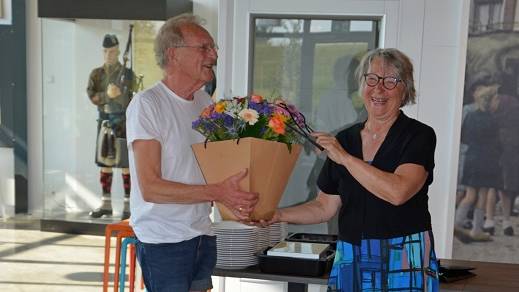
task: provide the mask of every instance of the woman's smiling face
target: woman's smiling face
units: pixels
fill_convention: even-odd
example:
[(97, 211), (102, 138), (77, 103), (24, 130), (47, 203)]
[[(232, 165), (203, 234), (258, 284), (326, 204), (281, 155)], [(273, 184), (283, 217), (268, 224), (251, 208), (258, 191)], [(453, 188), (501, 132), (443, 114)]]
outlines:
[[(376, 86), (368, 86), (364, 80), (362, 87), (362, 93), (364, 104), (369, 116), (379, 119), (383, 119), (392, 117), (398, 114), (404, 98), (405, 90), (405, 85), (402, 81), (398, 81), (396, 87), (389, 89), (383, 86), (383, 81), (381, 78)], [(375, 57), (372, 61), (366, 74), (375, 74), (380, 77), (392, 77), (399, 79), (400, 77), (396, 68), (392, 65), (386, 62), (381, 57)]]

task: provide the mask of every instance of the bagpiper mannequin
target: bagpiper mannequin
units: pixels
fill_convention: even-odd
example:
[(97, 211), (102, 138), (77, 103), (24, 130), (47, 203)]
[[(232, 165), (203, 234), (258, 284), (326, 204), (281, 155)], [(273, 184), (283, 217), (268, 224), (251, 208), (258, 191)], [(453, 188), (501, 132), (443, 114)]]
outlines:
[(111, 192), (113, 168), (121, 168), (124, 188), (124, 206), (122, 214), (122, 220), (130, 217), (129, 199), (130, 193), (130, 179), (126, 141), (125, 114), (126, 109), (134, 92), (135, 84), (135, 74), (131, 69), (126, 68), (127, 54), (130, 44), (130, 38), (124, 55), (124, 65), (119, 62), (118, 58), (120, 53), (117, 36), (108, 34), (104, 38), (102, 43), (104, 56), (104, 65), (91, 71), (88, 83), (87, 92), (92, 103), (97, 106), (99, 112), (97, 127), (98, 132), (96, 144), (96, 164), (101, 167), (100, 176), (100, 181), (102, 189), (102, 205), (88, 213), (93, 218), (113, 215), (111, 197)]

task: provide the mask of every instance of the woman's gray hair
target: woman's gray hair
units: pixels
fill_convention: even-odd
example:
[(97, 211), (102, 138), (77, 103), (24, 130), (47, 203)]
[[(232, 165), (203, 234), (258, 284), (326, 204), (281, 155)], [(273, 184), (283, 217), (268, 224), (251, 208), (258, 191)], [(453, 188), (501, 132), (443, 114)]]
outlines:
[(380, 57), (385, 63), (394, 66), (397, 71), (398, 76), (405, 85), (404, 98), (401, 103), (400, 107), (410, 104), (414, 104), (416, 101), (416, 90), (414, 85), (413, 70), (413, 66), (409, 57), (397, 49), (393, 48), (379, 48), (370, 51), (363, 57), (355, 73), (357, 80), (359, 84), (359, 88), (363, 88), (365, 84), (364, 74), (368, 73), (369, 68), (373, 60)]
[(155, 39), (154, 45), (154, 49), (156, 61), (159, 66), (164, 69), (168, 62), (167, 57), (167, 49), (184, 44), (184, 38), (182, 34), (181, 28), (186, 25), (198, 25), (200, 26), (204, 24), (204, 20), (199, 17), (195, 15), (190, 14), (182, 14), (169, 19), (163, 24), (158, 33)]

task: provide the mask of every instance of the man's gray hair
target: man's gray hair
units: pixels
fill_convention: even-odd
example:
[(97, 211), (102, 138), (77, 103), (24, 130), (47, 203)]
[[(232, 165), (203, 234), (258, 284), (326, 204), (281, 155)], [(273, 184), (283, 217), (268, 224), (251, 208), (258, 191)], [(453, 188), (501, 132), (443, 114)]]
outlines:
[(157, 64), (163, 69), (164, 69), (168, 62), (167, 57), (167, 49), (184, 44), (184, 38), (181, 31), (181, 28), (186, 25), (197, 25), (202, 26), (205, 21), (201, 18), (195, 15), (185, 13), (174, 17), (169, 19), (163, 24), (158, 33), (155, 39), (154, 48), (155, 56)]
[(416, 92), (413, 75), (413, 66), (409, 57), (397, 49), (393, 48), (379, 48), (368, 52), (362, 59), (356, 71), (356, 77), (359, 84), (359, 88), (363, 88), (365, 86), (364, 81), (364, 74), (366, 74), (373, 60), (380, 57), (385, 63), (394, 66), (397, 71), (398, 77), (401, 79), (405, 86), (404, 97), (400, 106), (402, 107), (408, 104), (415, 104)]

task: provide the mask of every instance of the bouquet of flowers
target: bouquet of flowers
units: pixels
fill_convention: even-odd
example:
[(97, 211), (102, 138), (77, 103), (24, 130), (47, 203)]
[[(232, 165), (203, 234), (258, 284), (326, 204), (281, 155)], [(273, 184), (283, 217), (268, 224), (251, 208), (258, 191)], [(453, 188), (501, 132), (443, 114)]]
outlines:
[(198, 119), (192, 122), (192, 127), (206, 137), (208, 141), (220, 141), (250, 137), (285, 143), (291, 149), (292, 144), (301, 144), (307, 136), (305, 132), (308, 128), (305, 122), (304, 116), (300, 113), (294, 105), (288, 103), (282, 99), (277, 99), (271, 102), (258, 95), (253, 95), (242, 97), (234, 97), (230, 99), (223, 99), (205, 108)]
[[(258, 95), (253, 95), (220, 100), (204, 109), (199, 118), (192, 122), (192, 127), (206, 137), (206, 143), (192, 144), (193, 151), (207, 183), (216, 183), (246, 168), (250, 171), (240, 183), (240, 187), (244, 190), (259, 193), (259, 200), (251, 216), (251, 220), (270, 220), (280, 200), (302, 148), (304, 138), (317, 147), (321, 147), (308, 135), (313, 130), (306, 124), (304, 116), (292, 105), (281, 99), (277, 99), (271, 102)], [(221, 215), (224, 220), (237, 220), (231, 208), (216, 202)]]

